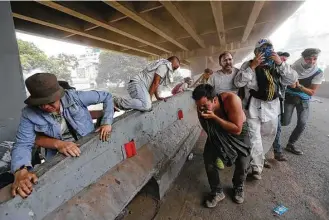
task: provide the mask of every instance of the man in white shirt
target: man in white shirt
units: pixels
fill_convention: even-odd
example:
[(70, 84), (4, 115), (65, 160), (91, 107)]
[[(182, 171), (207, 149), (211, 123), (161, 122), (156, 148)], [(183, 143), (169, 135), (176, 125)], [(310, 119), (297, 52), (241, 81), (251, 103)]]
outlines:
[(152, 106), (152, 98), (154, 94), (157, 100), (164, 100), (164, 98), (160, 97), (158, 93), (158, 88), (160, 84), (166, 86), (173, 82), (173, 74), (175, 70), (179, 68), (180, 64), (179, 59), (175, 56), (173, 56), (167, 59), (161, 59), (148, 65), (145, 69), (136, 76), (132, 77), (128, 84), (128, 88), (127, 89), (130, 96), (129, 98), (115, 97), (114, 100), (115, 106), (122, 110), (134, 109), (142, 111), (147, 111), (151, 110)]
[(237, 74), (234, 81), (235, 86), (239, 87), (244, 87), (245, 95), (243, 101), (249, 129), (249, 140), (251, 147), (251, 155), (252, 159), (251, 164), (252, 174), (255, 179), (261, 179), (261, 175), (264, 165), (265, 154), (268, 152), (275, 138), (278, 124), (278, 116), (280, 113), (280, 84), (285, 85), (293, 85), (297, 80), (297, 73), (291, 69), (290, 65), (281, 61), (280, 57), (274, 51), (271, 41), (267, 39), (262, 39), (257, 42), (254, 52), (256, 54), (254, 59), (246, 62), (242, 65), (240, 70)]
[(216, 93), (219, 94), (223, 92), (232, 92), (236, 94), (238, 93), (238, 89), (234, 84), (234, 79), (239, 69), (233, 67), (233, 58), (231, 53), (227, 51), (226, 51), (219, 55), (219, 64), (221, 67), (221, 69), (216, 71), (215, 73), (211, 75), (210, 79), (208, 80), (208, 84), (212, 85), (214, 88)]

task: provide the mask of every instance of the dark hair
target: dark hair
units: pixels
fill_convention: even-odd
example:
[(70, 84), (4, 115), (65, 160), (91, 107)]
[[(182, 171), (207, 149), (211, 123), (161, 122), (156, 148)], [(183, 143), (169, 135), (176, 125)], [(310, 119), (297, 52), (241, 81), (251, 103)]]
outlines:
[(225, 51), (219, 55), (219, 62), (221, 62), (222, 57), (228, 54), (229, 54), (233, 57), (231, 53), (229, 51)]
[(209, 100), (213, 100), (215, 98), (216, 94), (213, 86), (212, 86), (208, 84), (204, 84), (197, 86), (194, 90), (192, 94), (192, 98), (196, 101), (200, 100), (202, 97), (206, 97)]
[(320, 55), (318, 54), (322, 51), (320, 49), (316, 48), (308, 48), (304, 50), (301, 55), (302, 55), (303, 58), (314, 56)]
[(180, 64), (180, 61), (178, 57), (176, 56), (172, 56), (167, 59), (169, 61), (173, 61), (174, 59), (178, 59), (177, 60)]

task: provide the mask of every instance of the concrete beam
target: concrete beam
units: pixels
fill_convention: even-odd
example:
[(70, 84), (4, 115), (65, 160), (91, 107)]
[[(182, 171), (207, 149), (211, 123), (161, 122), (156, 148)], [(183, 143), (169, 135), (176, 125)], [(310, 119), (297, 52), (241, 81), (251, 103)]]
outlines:
[(125, 45), (117, 42), (113, 41), (97, 36), (89, 34), (86, 33), (79, 30), (73, 29), (58, 25), (59, 24), (52, 23), (34, 18), (16, 13), (13, 13), (13, 17), (20, 19), (38, 24), (49, 27), (68, 32), (74, 34), (78, 35), (92, 39), (100, 41), (114, 45), (119, 46), (150, 55), (154, 55), (157, 56), (157, 54), (144, 50)]
[(225, 45), (226, 42), (225, 37), (224, 19), (223, 14), (222, 6), (222, 2), (220, 1), (210, 1), (211, 6), (213, 15), (214, 16), (214, 20), (216, 25), (217, 32), (220, 44), (221, 45)]
[(169, 57), (174, 55), (178, 57), (182, 60), (191, 58), (192, 57), (207, 57), (216, 54), (218, 54), (224, 51), (228, 51), (232, 52), (240, 50), (249, 50), (254, 48), (254, 44), (253, 41), (248, 41), (244, 43), (237, 42), (233, 42), (221, 47), (216, 47), (214, 46), (206, 48), (193, 50), (191, 51), (180, 51), (175, 53), (167, 54), (163, 54), (154, 58), (153, 59)]
[(183, 10), (179, 10), (172, 2), (168, 1), (161, 1), (161, 3), (167, 10), (176, 20), (190, 35), (201, 47), (201, 48), (205, 48), (206, 47), (204, 42), (196, 32), (195, 28), (191, 26), (191, 25), (182, 14), (181, 11)]
[(248, 19), (248, 21), (243, 34), (242, 41), (243, 42), (245, 42), (248, 38), (251, 32), (258, 17), (263, 7), (264, 3), (264, 1), (255, 1), (254, 5)]
[(164, 38), (170, 42), (174, 44), (185, 51), (189, 50), (183, 45), (165, 33), (154, 25), (150, 23), (144, 19), (134, 11), (133, 10), (129, 8), (124, 6), (122, 3), (114, 1), (103, 1), (107, 4), (113, 8), (119, 11), (135, 21), (154, 32), (160, 36)]
[(104, 21), (101, 20), (87, 15), (71, 9), (54, 2), (48, 1), (38, 1), (38, 3), (70, 15), (98, 26), (114, 32), (124, 36), (140, 42), (165, 52), (170, 52), (170, 51), (166, 49), (148, 41), (142, 39), (138, 37), (111, 26)]

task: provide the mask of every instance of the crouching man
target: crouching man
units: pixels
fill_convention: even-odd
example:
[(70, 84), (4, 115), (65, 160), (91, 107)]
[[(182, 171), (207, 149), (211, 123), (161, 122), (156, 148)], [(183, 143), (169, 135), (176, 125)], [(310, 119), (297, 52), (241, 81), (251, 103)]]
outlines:
[(72, 142), (94, 131), (94, 124), (87, 108), (90, 105), (103, 103), (104, 114), (101, 122), (101, 126), (96, 130), (100, 132), (100, 139), (106, 142), (112, 129), (111, 125), (112, 123), (114, 114), (112, 97), (110, 93), (98, 91), (88, 91), (64, 90), (59, 84), (55, 75), (47, 73), (38, 73), (26, 79), (25, 83), (28, 90), (31, 95), (25, 101), (26, 107), (22, 110), (22, 114), (16, 137), (16, 141), (11, 153), (12, 160), (11, 163), (11, 170), (14, 175), (14, 182), (12, 186), (12, 195), (14, 196), (18, 193), (21, 197), (26, 198), (32, 191), (32, 183), (36, 183), (38, 177), (32, 172), (31, 159), (31, 150), (36, 145), (46, 148), (46, 158), (50, 158), (58, 152), (65, 154), (67, 156), (79, 156), (81, 152), (77, 144)]
[(250, 161), (250, 147), (244, 143), (244, 139), (247, 132), (247, 128), (245, 123), (246, 117), (243, 111), (241, 101), (239, 97), (232, 93), (226, 92), (216, 95), (214, 88), (210, 85), (206, 84), (204, 85), (199, 85), (193, 92), (192, 96), (196, 103), (198, 111), (199, 120), (203, 128), (206, 132), (208, 136), (204, 150), (203, 156), (208, 180), (211, 190), (211, 198), (205, 201), (208, 208), (216, 207), (217, 203), (225, 198), (219, 176), (218, 169), (216, 165), (216, 161), (218, 157), (221, 159), (226, 166), (231, 166), (235, 163), (235, 169), (232, 181), (233, 181), (234, 201), (241, 204), (244, 200), (244, 182), (246, 178)]

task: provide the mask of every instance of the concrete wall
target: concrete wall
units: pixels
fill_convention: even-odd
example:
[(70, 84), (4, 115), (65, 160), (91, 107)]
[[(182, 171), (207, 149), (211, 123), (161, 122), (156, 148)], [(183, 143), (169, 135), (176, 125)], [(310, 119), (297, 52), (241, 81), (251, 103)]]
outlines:
[(0, 28), (1, 32), (0, 43), (0, 104), (0, 142), (7, 140), (10, 141), (14, 139), (19, 120), (21, 110), (24, 105), (23, 101), (26, 97), (25, 90), (19, 57), (18, 47), (16, 39), (13, 20), (9, 1), (7, 2), (0, 2)]
[[(64, 158), (61, 154), (41, 165), (36, 171), (39, 177), (39, 182), (35, 187), (33, 192), (27, 199), (22, 200), (19, 196), (0, 205), (0, 219), (18, 219), (22, 220), (27, 219), (42, 219), (65, 202), (72, 203), (68, 201), (82, 190), (92, 188), (91, 184), (98, 182), (99, 178), (111, 170), (119, 175), (116, 179), (120, 181), (115, 181), (111, 178), (112, 182), (108, 184), (110, 192), (118, 191), (119, 196), (110, 201), (117, 212), (122, 206), (128, 202), (127, 197), (119, 197), (125, 195), (131, 200), (134, 196), (147, 180), (169, 160), (176, 155), (182, 143), (196, 127), (201, 131), (197, 117), (193, 100), (191, 98), (191, 92), (186, 92), (170, 98), (167, 102), (158, 102), (153, 105), (153, 111), (144, 113), (133, 111), (119, 117), (115, 121), (111, 138), (109, 142), (101, 142), (98, 137), (94, 134), (80, 141), (82, 154), (79, 158)], [(124, 144), (132, 140), (134, 138), (137, 149), (142, 149), (142, 146), (148, 145), (148, 156), (138, 159), (143, 163), (132, 167), (126, 164), (125, 155)], [(119, 184), (124, 190), (128, 190), (125, 186), (132, 186), (127, 182), (126, 184), (124, 179), (134, 180), (131, 174), (138, 167), (144, 168), (138, 172), (146, 171), (143, 175), (137, 175), (137, 177), (143, 177), (140, 181), (131, 181), (139, 187), (132, 188), (128, 188), (134, 191), (120, 195)], [(184, 114), (183, 120), (178, 120), (178, 111), (180, 108)], [(129, 170), (129, 172), (119, 172), (122, 166)], [(0, 196), (2, 191), (9, 193), (9, 186), (0, 191)], [(94, 195), (93, 192), (87, 191), (87, 195)], [(193, 146), (193, 143), (189, 142), (189, 146)], [(47, 168), (47, 172), (43, 172)], [(114, 176), (112, 172), (110, 176)], [(52, 165), (49, 170), (49, 165)]]

